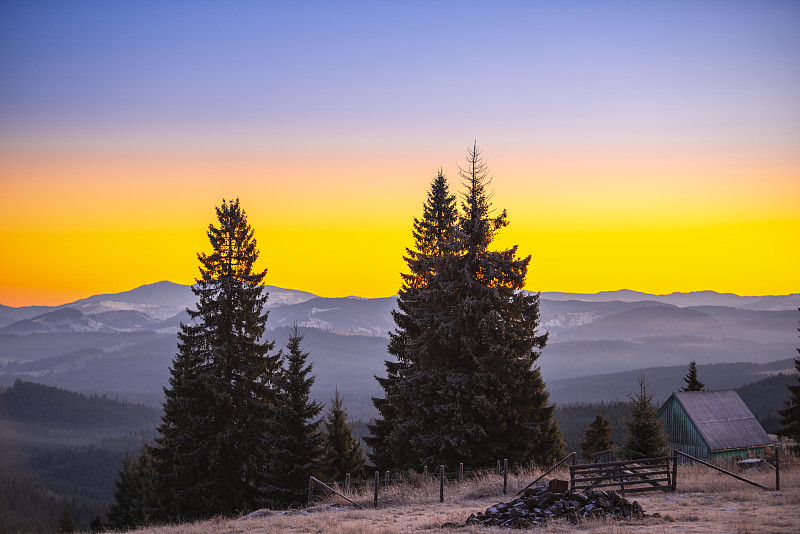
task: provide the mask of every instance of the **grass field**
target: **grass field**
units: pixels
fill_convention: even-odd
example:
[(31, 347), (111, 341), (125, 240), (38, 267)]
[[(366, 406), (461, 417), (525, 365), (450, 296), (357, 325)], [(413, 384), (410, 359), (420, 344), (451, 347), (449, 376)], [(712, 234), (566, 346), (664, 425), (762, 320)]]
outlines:
[[(445, 485), (445, 503), (439, 503), (439, 479), (424, 479), (417, 475), (380, 491), (378, 509), (373, 509), (373, 493), (368, 490), (353, 493), (351, 497), (365, 508), (358, 509), (333, 494), (324, 497), (318, 489), (320, 500), (308, 509), (279, 512), (264, 511), (261, 517), (210, 520), (204, 522), (147, 528), (136, 532), (143, 534), (208, 534), (215, 533), (238, 534), (274, 533), (385, 534), (416, 532), (488, 532), (487, 527), (475, 526), (442, 529), (445, 522), (463, 525), (469, 514), (481, 512), (493, 504), (511, 501), (517, 491), (538, 476), (538, 472), (524, 471), (510, 478), (508, 495), (502, 493), (503, 477), (487, 472), (461, 484), (454, 482)], [(753, 533), (800, 533), (800, 460), (788, 458), (781, 465), (781, 491), (775, 491), (775, 474), (773, 470), (744, 473), (746, 477), (772, 489), (765, 491), (702, 466), (679, 466), (676, 493), (653, 492), (629, 496), (629, 500), (638, 500), (648, 515), (657, 513), (662, 517), (633, 520), (588, 520), (576, 525), (565, 522), (555, 522), (535, 532), (552, 533), (578, 532), (585, 534), (616, 533)], [(548, 475), (554, 478), (570, 479), (567, 470)]]

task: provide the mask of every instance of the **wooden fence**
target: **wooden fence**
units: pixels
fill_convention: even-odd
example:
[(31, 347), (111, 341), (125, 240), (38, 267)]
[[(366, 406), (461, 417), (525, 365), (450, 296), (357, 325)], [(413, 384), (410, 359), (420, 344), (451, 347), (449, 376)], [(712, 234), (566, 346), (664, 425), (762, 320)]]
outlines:
[[(648, 459), (581, 464), (577, 464), (577, 453), (573, 452), (554, 464), (526, 487), (518, 491), (518, 495), (563, 464), (571, 460), (569, 491), (582, 491), (605, 488), (618, 488), (622, 494), (650, 491), (675, 491), (677, 484), (677, 457), (681, 456), (763, 489), (768, 489), (762, 485), (674, 449), (673, 455)], [(384, 490), (390, 486), (390, 471), (385, 471), (382, 484), (381, 474), (376, 471), (374, 481), (366, 480), (351, 484), (350, 475), (346, 475), (343, 489), (336, 483), (327, 484), (313, 477), (309, 481), (309, 506), (312, 502), (314, 486), (320, 486), (357, 506), (361, 506), (347, 497), (356, 485), (361, 486), (367, 485), (374, 491), (373, 506), (378, 507), (379, 488), (383, 486)], [(446, 480), (462, 482), (472, 474), (485, 471), (464, 471), (464, 463), (460, 463), (458, 472), (446, 473), (443, 464), (437, 470), (429, 473), (428, 466), (423, 467), (422, 479), (433, 479), (438, 477), (439, 487), (439, 501), (444, 502), (444, 486)], [(498, 461), (496, 473), (503, 476), (503, 494), (507, 493), (509, 468), (508, 460)], [(775, 466), (776, 476), (776, 490), (780, 490), (780, 451), (776, 450)], [(410, 470), (405, 472), (395, 472), (393, 481), (419, 475)], [(610, 452), (602, 450), (602, 454)]]
[[(764, 490), (768, 490), (768, 488), (760, 484), (721, 468), (703, 460), (689, 455), (675, 449), (675, 454), (684, 457), (693, 462), (695, 462), (715, 470), (736, 479), (760, 488)], [(776, 475), (776, 491), (780, 491), (780, 450), (776, 448), (775, 467), (774, 467)]]
[(676, 487), (677, 469), (677, 456), (666, 456), (632, 461), (619, 461), (589, 464), (580, 464), (570, 465), (570, 490), (584, 491), (597, 488), (618, 488), (623, 495), (628, 493), (661, 490), (659, 491), (674, 491)]
[(609, 449), (595, 453), (590, 454), (588, 459), (590, 463), (603, 463), (615, 461), (617, 460), (614, 449)]

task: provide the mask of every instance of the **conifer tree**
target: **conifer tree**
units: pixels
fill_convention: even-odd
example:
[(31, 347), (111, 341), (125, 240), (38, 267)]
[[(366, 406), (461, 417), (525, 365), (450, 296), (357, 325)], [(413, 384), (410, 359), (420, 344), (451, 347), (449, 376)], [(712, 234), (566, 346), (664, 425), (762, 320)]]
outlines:
[(89, 524), (89, 532), (93, 534), (101, 533), (105, 531), (105, 526), (101, 517), (98, 513), (92, 519)]
[(688, 391), (704, 391), (706, 385), (698, 380), (696, 363), (693, 359), (689, 366), (687, 375), (683, 379), (687, 384), (680, 390), (685, 392)]
[(266, 441), (276, 400), (275, 379), (279, 364), (279, 355), (268, 355), (274, 343), (262, 341), (268, 314), (264, 309), (268, 295), (261, 284), (267, 271), (254, 269), (259, 254), (255, 237), (237, 198), (216, 208), (218, 225), (210, 224), (207, 233), (212, 252), (199, 254), (200, 276), (192, 290), (198, 299), (196, 310), (188, 309), (191, 322), (181, 325), (177, 352), (170, 370), (169, 387), (165, 388), (164, 414), (153, 454), (162, 519), (187, 520), (243, 512), (257, 508), (264, 497), (265, 478), (269, 457)]
[(69, 509), (66, 505), (58, 519), (58, 523), (57, 534), (68, 534), (73, 533), (77, 531), (77, 526)]
[(610, 421), (603, 416), (602, 413), (598, 412), (594, 421), (588, 425), (584, 433), (584, 440), (580, 445), (582, 455), (586, 460), (593, 454), (613, 448), (615, 444), (610, 438), (613, 429), (610, 424)]
[(325, 475), (326, 479), (332, 481), (343, 481), (348, 473), (354, 478), (361, 478), (365, 473), (364, 454), (359, 442), (352, 434), (352, 428), (347, 422), (347, 413), (343, 406), (343, 401), (337, 388), (328, 411), (325, 423), (324, 461), (326, 470)]
[(269, 466), (270, 471), (266, 504), (273, 508), (289, 508), (301, 506), (306, 502), (309, 476), (320, 476), (322, 454), (322, 436), (319, 430), (321, 420), (314, 420), (322, 409), (322, 405), (310, 399), (310, 391), (315, 378), (311, 373), (313, 364), (306, 364), (309, 353), (303, 351), (300, 345), (303, 337), (295, 323), (288, 341), (286, 363), (280, 374), (278, 384), (280, 389), (279, 400), (271, 429), (271, 437), (272, 460)]
[(143, 524), (133, 517), (135, 517), (136, 502), (139, 500), (139, 490), (136, 478), (136, 470), (134, 466), (135, 458), (131, 458), (127, 456), (123, 459), (123, 466), (118, 472), (118, 477), (114, 483), (115, 487), (113, 493), (114, 502), (109, 507), (107, 514), (111, 527), (118, 530), (127, 530)]
[[(785, 403), (785, 408), (777, 411), (782, 417), (780, 423), (783, 427), (777, 431), (779, 436), (793, 439), (796, 443), (800, 443), (800, 357), (794, 360), (795, 368), (798, 374), (798, 383), (794, 385), (786, 385), (790, 393), (790, 398)], [(800, 348), (797, 348), (798, 352), (800, 352)], [(796, 448), (800, 449), (800, 445)]]
[(640, 373), (638, 380), (638, 391), (629, 395), (629, 407), (630, 417), (623, 420), (627, 433), (622, 453), (629, 459), (638, 459), (658, 457), (664, 453), (668, 445), (661, 423), (656, 418), (657, 410), (653, 403), (653, 396), (647, 392), (647, 385), (644, 373)]
[(115, 487), (113, 493), (114, 502), (108, 508), (107, 515), (110, 526), (117, 530), (128, 530), (147, 525), (151, 519), (159, 516), (158, 504), (155, 499), (156, 493), (154, 485), (156, 482), (152, 466), (152, 460), (148, 447), (144, 446), (138, 455), (124, 458), (122, 467), (118, 472), (118, 478), (114, 483)]
[(439, 270), (438, 265), (449, 251), (450, 243), (454, 236), (458, 213), (455, 196), (450, 194), (447, 180), (440, 168), (431, 184), (423, 210), (422, 219), (414, 218), (412, 235), (415, 243), (413, 248), (407, 248), (405, 258), (410, 272), (402, 274), (402, 286), (397, 298), (397, 309), (391, 312), (397, 327), (396, 332), (390, 332), (388, 351), (397, 359), (385, 361), (387, 377), (375, 377), (386, 394), (383, 398), (373, 398), (373, 402), (381, 417), (367, 425), (371, 435), (364, 439), (372, 449), (370, 457), (376, 468), (385, 469), (409, 465), (416, 459), (411, 456), (409, 429), (406, 424), (410, 411), (407, 380), (413, 375), (415, 367), (406, 349), (407, 342), (420, 334), (415, 322), (415, 310), (426, 296), (425, 289), (429, 281)]
[[(490, 465), (496, 458), (508, 458), (513, 461), (536, 460), (544, 463), (561, 454), (563, 445), (543, 379), (535, 363), (547, 339), (547, 334), (539, 334), (539, 296), (522, 291), (530, 258), (517, 259), (517, 247), (499, 251), (490, 250), (497, 232), (508, 224), (506, 213), (493, 215), (486, 187), (491, 181), (479, 149), (475, 144), (469, 151), (467, 168), (459, 172), (466, 189), (454, 230), (437, 257), (427, 257), (426, 269), (406, 259), (413, 272), (425, 272), (424, 284), (400, 295), (399, 304), (402, 314), (395, 317), (400, 350), (390, 346), (407, 364), (404, 370), (402, 410), (393, 413), (401, 435), (409, 440), (407, 451), (398, 451), (395, 456), (407, 460), (393, 467), (419, 468), (423, 465), (456, 465), (459, 461), (474, 466)], [(389, 446), (397, 451), (397, 443)]]

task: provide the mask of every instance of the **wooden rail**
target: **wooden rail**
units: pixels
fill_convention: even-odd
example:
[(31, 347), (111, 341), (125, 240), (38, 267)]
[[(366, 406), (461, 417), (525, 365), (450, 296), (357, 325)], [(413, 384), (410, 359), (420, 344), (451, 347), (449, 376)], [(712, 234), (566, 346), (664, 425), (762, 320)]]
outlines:
[[(691, 460), (716, 470), (732, 477), (736, 479), (758, 487), (767, 490), (768, 488), (758, 483), (757, 483), (718, 467), (703, 460), (694, 457), (680, 451), (676, 450), (675, 452)], [(776, 486), (779, 487), (779, 474), (776, 478)]]
[[(310, 506), (312, 501), (313, 495), (313, 487), (315, 483), (322, 486), (330, 491), (346, 500), (359, 508), (363, 508), (363, 506), (353, 501), (328, 485), (322, 482), (315, 477), (311, 476), (309, 479), (308, 504)], [(376, 491), (377, 494), (377, 488)]]
[(622, 494), (635, 492), (656, 491), (674, 491), (676, 486), (676, 473), (674, 468), (677, 456), (667, 456), (636, 460), (608, 462), (592, 464), (570, 465), (570, 490), (588, 490), (596, 488), (604, 488), (619, 487)]
[(572, 452), (564, 458), (554, 465), (525, 487), (517, 492), (517, 495), (521, 494), (524, 490), (529, 488), (559, 466), (571, 458), (573, 459), (573, 465), (577, 457), (577, 452)]

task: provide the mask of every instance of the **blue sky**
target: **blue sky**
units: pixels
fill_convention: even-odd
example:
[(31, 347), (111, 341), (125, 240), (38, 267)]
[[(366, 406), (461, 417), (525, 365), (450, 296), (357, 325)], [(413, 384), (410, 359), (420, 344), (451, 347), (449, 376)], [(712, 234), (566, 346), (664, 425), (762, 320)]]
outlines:
[[(508, 209), (511, 224), (501, 245), (519, 244), (521, 255), (535, 254), (530, 290), (595, 291), (627, 288), (656, 292), (708, 289), (753, 294), (796, 291), (797, 239), (800, 221), (800, 1), (787, 1), (521, 2), (316, 2), (38, 1), (0, 1), (0, 247), (19, 249), (18, 261), (0, 268), (0, 302), (34, 303), (125, 289), (166, 278), (188, 284), (195, 274), (194, 255), (203, 245), (203, 230), (220, 199), (239, 196), (261, 230), (273, 284), (329, 295), (384, 296), (396, 292), (412, 218), (418, 215), (429, 181), (441, 166), (457, 190), (457, 165), (474, 139), (483, 147), (494, 176), (495, 206)], [(114, 276), (102, 274), (96, 250), (112, 249)], [(63, 274), (47, 271), (57, 252), (63, 256)]]

